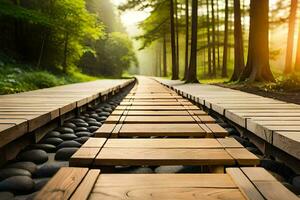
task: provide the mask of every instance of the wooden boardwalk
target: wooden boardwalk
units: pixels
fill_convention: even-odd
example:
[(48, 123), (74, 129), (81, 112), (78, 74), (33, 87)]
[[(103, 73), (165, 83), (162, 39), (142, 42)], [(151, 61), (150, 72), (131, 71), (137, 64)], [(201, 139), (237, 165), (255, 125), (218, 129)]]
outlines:
[(285, 199), (292, 200), (298, 200), (297, 196), (293, 194), (264, 169), (260, 168), (242, 167), (244, 168), (227, 168), (224, 174), (153, 174), (106, 174), (97, 169), (77, 168), (62, 168), (47, 184), (36, 197), (36, 200), (58, 199), (87, 200), (85, 199), (96, 200), (110, 200), (114, 199), (131, 200), (143, 200), (147, 199), (156, 200), (169, 200), (173, 199), (184, 200), (194, 199), (203, 200), (224, 200), (228, 199), (233, 200), (281, 200)]
[(270, 144), (278, 148), (299, 160), (300, 158), (300, 105), (289, 103), (244, 92), (212, 85), (194, 84), (185, 84), (181, 81), (174, 81), (158, 78), (154, 79), (171, 88), (178, 93), (224, 116), (235, 123), (253, 133), (260, 138)]
[[(226, 137), (227, 133), (225, 129), (216, 124), (214, 119), (203, 111), (169, 89), (148, 78), (138, 77), (138, 83), (98, 131), (95, 137), (88, 140), (82, 146), (71, 158), (69, 162), (70, 167), (62, 168), (46, 185), (38, 194), (35, 199), (39, 200), (50, 199), (99, 199), (103, 200), (120, 199), (124, 200), (151, 199), (155, 200), (190, 199), (224, 200), (229, 199), (237, 200), (298, 199), (298, 197), (292, 193), (263, 168), (256, 167), (260, 162), (259, 158), (250, 152), (234, 139)], [(115, 171), (116, 167), (123, 166), (165, 166), (173, 165), (194, 166), (199, 168), (202, 173), (192, 174), (123, 174)]]
[(53, 120), (75, 109), (87, 104), (92, 101), (124, 87), (134, 80), (100, 80), (91, 82), (74, 84), (38, 90), (16, 94), (6, 95), (0, 95), (0, 148), (22, 136), (39, 128)]

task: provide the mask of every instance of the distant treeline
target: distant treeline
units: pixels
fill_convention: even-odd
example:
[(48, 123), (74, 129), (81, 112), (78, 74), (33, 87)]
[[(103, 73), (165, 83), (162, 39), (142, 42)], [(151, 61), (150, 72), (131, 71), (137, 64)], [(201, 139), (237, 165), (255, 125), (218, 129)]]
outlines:
[(22, 62), (27, 63), (40, 69), (66, 73), (79, 67), (82, 71), (96, 75), (121, 76), (122, 72), (137, 62), (133, 49), (131, 41), (125, 32), (123, 27), (110, 1), (104, 0), (42, 0), (0, 0), (0, 51)]

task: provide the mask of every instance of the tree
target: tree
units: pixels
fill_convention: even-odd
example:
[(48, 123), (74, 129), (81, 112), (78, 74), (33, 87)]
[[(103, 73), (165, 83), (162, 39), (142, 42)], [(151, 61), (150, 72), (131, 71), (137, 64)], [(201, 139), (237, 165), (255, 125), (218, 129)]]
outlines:
[(211, 0), (211, 4), (212, 16), (212, 24), (211, 22), (212, 28), (212, 57), (213, 55), (212, 62), (212, 76), (216, 77), (216, 39), (215, 22), (215, 15), (214, 4), (214, 0)]
[(171, 40), (172, 64), (172, 80), (177, 80), (179, 78), (178, 69), (177, 57), (176, 48), (176, 36), (175, 31), (174, 14), (174, 0), (170, 0), (170, 26)]
[(189, 0), (185, 0), (185, 33), (186, 31), (185, 36), (185, 67), (184, 76), (183, 80), (186, 80), (188, 77), (188, 66), (189, 62), (188, 64), (189, 50)]
[(268, 18), (269, 4), (269, 0), (251, 0), (250, 5), (250, 26), (249, 35), (248, 56), (247, 63), (240, 77), (240, 81), (247, 81), (251, 82), (258, 81), (275, 81), (275, 80), (270, 69), (269, 60), (269, 38), (268, 34), (269, 26)]
[(234, 71), (233, 73), (230, 81), (237, 81), (244, 68), (244, 56), (243, 37), (241, 21), (241, 15), (240, 0), (234, 0)]
[(188, 77), (186, 81), (188, 83), (198, 83), (197, 76), (197, 33), (198, 15), (198, 0), (192, 0), (192, 26), (191, 45), (191, 49), (190, 62), (188, 74)]
[(287, 46), (286, 53), (285, 68), (284, 73), (287, 74), (291, 73), (293, 70), (292, 64), (293, 56), (293, 49), (294, 39), (295, 25), (297, 9), (297, 0), (291, 0), (290, 14), (289, 17), (289, 26), (288, 33)]
[(222, 77), (227, 77), (227, 65), (228, 53), (227, 55), (228, 47), (228, 0), (225, 0), (225, 20), (224, 24), (225, 28), (224, 33), (224, 37), (223, 54), (223, 58), (222, 73)]
[(167, 41), (166, 43), (167, 38), (166, 37), (166, 33), (164, 33), (163, 40), (163, 76), (166, 77), (167, 75), (167, 43), (166, 45)]
[(296, 72), (300, 72), (300, 27), (299, 25), (298, 37), (297, 46), (296, 59), (295, 66), (295, 70)]
[(209, 10), (209, 0), (206, 0), (206, 21), (207, 35), (208, 57), (208, 75), (211, 76), (212, 74), (211, 59), (211, 50), (210, 37), (211, 39), (210, 32), (210, 25)]

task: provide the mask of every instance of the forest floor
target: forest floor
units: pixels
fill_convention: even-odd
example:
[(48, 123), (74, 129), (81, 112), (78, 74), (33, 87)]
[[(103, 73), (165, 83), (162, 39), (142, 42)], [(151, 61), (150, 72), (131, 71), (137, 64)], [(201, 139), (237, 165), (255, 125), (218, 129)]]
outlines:
[(77, 70), (73, 70), (67, 74), (55, 73), (48, 71), (34, 68), (34, 67), (29, 65), (17, 63), (10, 60), (8, 62), (4, 62), (0, 60), (0, 95), (17, 93), (22, 92), (51, 87), (68, 84), (80, 82), (93, 81), (102, 77), (95, 77), (84, 74)]
[(255, 83), (251, 84), (247, 83), (236, 84), (220, 83), (215, 83), (215, 85), (221, 86), (246, 92), (256, 94), (262, 96), (280, 100), (292, 103), (300, 104), (300, 78), (299, 74), (297, 75), (293, 75), (286, 77), (281, 77), (277, 78), (277, 82), (275, 83)]

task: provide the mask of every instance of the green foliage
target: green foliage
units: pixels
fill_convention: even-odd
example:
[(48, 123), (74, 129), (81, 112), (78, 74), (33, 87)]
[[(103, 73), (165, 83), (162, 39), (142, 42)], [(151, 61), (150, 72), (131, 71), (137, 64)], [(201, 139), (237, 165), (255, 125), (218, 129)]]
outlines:
[(87, 52), (83, 57), (80, 64), (84, 72), (91, 74), (111, 76), (112, 77), (121, 77), (124, 71), (128, 69), (132, 65), (138, 66), (137, 59), (134, 52), (132, 42), (127, 34), (122, 33), (118, 32), (114, 32), (107, 35), (96, 43), (95, 46), (96, 53)]
[(98, 78), (85, 75), (77, 71), (72, 72), (68, 75), (57, 75), (52, 73), (48, 71), (34, 69), (32, 66), (16, 64), (11, 63), (5, 64), (1, 62), (0, 69), (0, 95), (16, 93), (45, 88), (72, 83), (88, 81), (95, 80)]
[(288, 92), (300, 92), (300, 74), (293, 74), (285, 76), (284, 76), (277, 78), (277, 79), (276, 83), (265, 84), (264, 89), (266, 91), (271, 91)]

